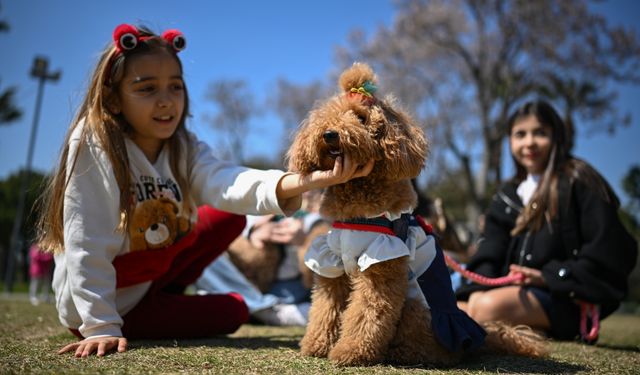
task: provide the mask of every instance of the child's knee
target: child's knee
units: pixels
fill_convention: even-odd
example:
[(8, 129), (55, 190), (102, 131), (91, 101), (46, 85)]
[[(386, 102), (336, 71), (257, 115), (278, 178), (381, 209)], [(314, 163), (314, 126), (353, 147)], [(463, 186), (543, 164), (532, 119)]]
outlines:
[(467, 307), (468, 309), (468, 314), (475, 320), (481, 322), (486, 321), (490, 321), (498, 319), (500, 314), (499, 309), (500, 311), (501, 302), (495, 296), (490, 293), (473, 293), (469, 300)]
[(249, 312), (248, 307), (245, 302), (242, 296), (237, 293), (232, 292), (227, 295), (229, 297), (229, 301), (227, 305), (228, 313), (226, 316), (228, 320), (229, 326), (229, 333), (235, 332), (241, 325), (247, 323), (249, 320)]

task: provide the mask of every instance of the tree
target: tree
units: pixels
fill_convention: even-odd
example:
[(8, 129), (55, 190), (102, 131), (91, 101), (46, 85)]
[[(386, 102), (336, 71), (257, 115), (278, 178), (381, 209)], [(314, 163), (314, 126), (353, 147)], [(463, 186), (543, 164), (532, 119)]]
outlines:
[(283, 157), (292, 139), (292, 136), (299, 124), (304, 120), (316, 101), (323, 99), (329, 92), (328, 88), (319, 81), (314, 81), (308, 84), (296, 84), (281, 78), (277, 81), (275, 95), (267, 101), (267, 107), (273, 108), (278, 117), (282, 120), (285, 135), (280, 154)]
[(636, 164), (631, 167), (623, 179), (623, 188), (625, 192), (629, 195), (631, 199), (633, 204), (637, 206), (637, 210), (640, 210), (640, 165)]
[(604, 17), (591, 13), (585, 0), (541, 0), (537, 1), (477, 0), (399, 0), (396, 21), (389, 27), (382, 27), (369, 39), (357, 31), (352, 34), (348, 46), (341, 49), (338, 57), (344, 64), (363, 59), (371, 64), (382, 78), (383, 86), (392, 91), (421, 118), (433, 145), (434, 166), (430, 172), (435, 176), (446, 176), (449, 169), (462, 173), (468, 204), (469, 220), (474, 222), (491, 192), (489, 187), (501, 182), (502, 153), (508, 115), (525, 100), (544, 94), (554, 102), (570, 123), (591, 124), (606, 124), (611, 132), (619, 122), (615, 104), (615, 92), (608, 90), (608, 84), (618, 82), (639, 84), (640, 46), (635, 30), (608, 26)]
[[(8, 22), (4, 20), (0, 20), (0, 32), (7, 32), (9, 30), (9, 26)], [(1, 6), (0, 4), (0, 8), (1, 10)]]
[(227, 151), (228, 155), (233, 157), (236, 161), (240, 163), (244, 162), (244, 142), (249, 131), (250, 126), (249, 119), (258, 113), (257, 112), (253, 95), (250, 91), (246, 82), (242, 80), (219, 80), (210, 84), (206, 95), (207, 99), (211, 100), (217, 108), (217, 114), (212, 118), (208, 119), (214, 129), (221, 133), (224, 139), (221, 144)]
[[(10, 87), (5, 90), (0, 90), (0, 125), (4, 125), (19, 119), (22, 114), (21, 110), (15, 106), (14, 101), (16, 91), (16, 87)], [(0, 20), (0, 32), (9, 32), (9, 25), (5, 20)]]
[(623, 220), (627, 226), (636, 236), (636, 238), (640, 238), (640, 164), (632, 165), (624, 177), (622, 183), (623, 190), (630, 197), (630, 201), (623, 211)]
[(10, 87), (5, 90), (0, 90), (0, 125), (9, 123), (17, 120), (21, 117), (22, 113), (14, 104), (14, 96), (16, 92), (15, 87)]
[[(11, 240), (11, 233), (18, 203), (23, 174), (28, 172), (25, 170), (21, 170), (10, 175), (5, 179), (0, 181), (0, 248), (2, 251), (0, 254), (0, 272), (4, 272)], [(25, 219), (22, 225), (21, 234), (20, 238), (24, 239), (26, 243), (22, 247), (22, 255), (24, 259), (27, 244), (35, 237), (34, 231), (37, 214), (34, 206), (35, 200), (41, 195), (44, 181), (46, 177), (44, 174), (31, 170), (25, 202), (26, 211), (25, 214)], [(4, 274), (1, 279), (4, 280)]]

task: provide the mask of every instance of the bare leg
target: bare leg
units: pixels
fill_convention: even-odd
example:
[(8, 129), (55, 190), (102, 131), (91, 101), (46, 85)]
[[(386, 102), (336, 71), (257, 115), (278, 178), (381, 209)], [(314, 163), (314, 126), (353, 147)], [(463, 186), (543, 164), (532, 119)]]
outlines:
[(353, 289), (348, 306), (343, 316), (339, 340), (329, 354), (329, 359), (340, 365), (365, 365), (383, 362), (385, 358), (389, 344), (395, 335), (398, 322), (407, 293), (408, 283), (407, 275), (408, 269), (406, 256), (373, 265), (364, 272), (352, 275), (352, 283)]
[(479, 322), (502, 321), (512, 325), (526, 325), (538, 330), (548, 331), (550, 327), (550, 322), (543, 308), (536, 297), (533, 294), (518, 286), (507, 286), (483, 292), (475, 292), (470, 296), (467, 307), (467, 313), (475, 320)]
[(319, 357), (326, 357), (338, 338), (340, 328), (341, 314), (346, 306), (350, 289), (348, 277), (346, 275), (338, 278), (327, 278), (318, 276), (312, 294), (312, 304), (309, 313), (309, 322), (306, 329), (306, 333), (300, 343), (301, 349), (301, 353), (305, 355)]

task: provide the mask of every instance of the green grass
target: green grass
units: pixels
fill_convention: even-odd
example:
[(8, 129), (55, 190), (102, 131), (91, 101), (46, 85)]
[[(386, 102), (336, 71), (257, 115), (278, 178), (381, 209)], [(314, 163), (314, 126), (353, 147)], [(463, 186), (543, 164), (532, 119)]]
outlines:
[(369, 367), (339, 368), (322, 359), (303, 357), (298, 353), (298, 343), (304, 332), (303, 328), (293, 328), (246, 325), (233, 335), (200, 340), (131, 341), (128, 352), (110, 355), (100, 358), (94, 356), (84, 359), (75, 358), (71, 355), (59, 355), (55, 352), (65, 344), (74, 341), (74, 337), (58, 323), (56, 311), (52, 305), (31, 306), (27, 300), (0, 298), (0, 374), (32, 373), (46, 374), (140, 374), (175, 373), (198, 374), (206, 373), (221, 374), (409, 374), (425, 373), (448, 374), (524, 373), (545, 374), (640, 374), (640, 315), (614, 315), (603, 322), (600, 341), (595, 347), (575, 343), (551, 342), (551, 355), (548, 359), (537, 360), (512, 357), (485, 355), (472, 356), (454, 368), (446, 369), (405, 368), (384, 365)]

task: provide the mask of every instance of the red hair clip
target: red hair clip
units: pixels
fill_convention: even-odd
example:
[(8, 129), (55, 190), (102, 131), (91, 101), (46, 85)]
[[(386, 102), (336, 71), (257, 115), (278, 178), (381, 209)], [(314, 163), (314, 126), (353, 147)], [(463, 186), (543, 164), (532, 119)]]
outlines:
[(186, 48), (186, 40), (183, 35), (179, 30), (175, 29), (166, 30), (162, 35), (162, 38), (168, 42), (174, 49), (177, 52), (181, 51)]
[[(114, 44), (118, 53), (134, 49), (140, 41), (144, 41), (154, 36), (141, 36), (140, 33), (136, 27), (129, 24), (120, 24), (114, 29), (113, 36)], [(176, 52), (183, 50), (186, 46), (186, 40), (181, 31), (174, 29), (165, 31), (162, 35), (162, 38), (173, 47)]]
[(113, 35), (113, 40), (116, 47), (116, 50), (120, 53), (126, 50), (132, 50), (137, 46), (138, 42), (141, 38), (139, 32), (136, 27), (128, 24), (122, 24), (117, 26), (114, 30)]

